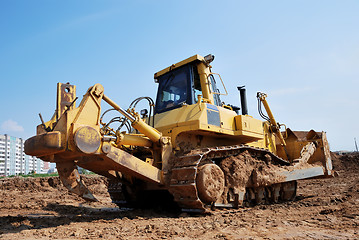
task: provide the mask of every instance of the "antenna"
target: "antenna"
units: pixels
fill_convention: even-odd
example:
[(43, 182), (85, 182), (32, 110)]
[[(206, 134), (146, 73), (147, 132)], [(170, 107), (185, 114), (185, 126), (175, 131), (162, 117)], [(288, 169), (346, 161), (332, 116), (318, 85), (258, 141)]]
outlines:
[(356, 149), (356, 152), (358, 152), (358, 146), (356, 140), (356, 138), (354, 138), (355, 145)]

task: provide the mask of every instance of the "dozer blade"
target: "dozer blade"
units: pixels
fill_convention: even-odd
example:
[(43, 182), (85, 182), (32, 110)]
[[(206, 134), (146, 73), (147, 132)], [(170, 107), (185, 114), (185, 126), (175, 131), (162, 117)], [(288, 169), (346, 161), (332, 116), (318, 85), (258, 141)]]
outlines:
[(287, 150), (291, 159), (293, 159), (295, 164), (299, 169), (301, 165), (308, 164), (308, 167), (313, 166), (322, 167), (324, 177), (332, 177), (337, 174), (332, 170), (332, 162), (330, 154), (330, 150), (329, 146), (325, 132), (315, 132), (314, 130), (306, 131), (293, 131), (287, 128), (287, 136), (286, 140), (287, 144)]
[(76, 164), (72, 161), (66, 161), (64, 162), (57, 162), (56, 165), (60, 178), (65, 187), (70, 191), (78, 195), (84, 199), (90, 201), (98, 201), (93, 195), (83, 182), (77, 168)]

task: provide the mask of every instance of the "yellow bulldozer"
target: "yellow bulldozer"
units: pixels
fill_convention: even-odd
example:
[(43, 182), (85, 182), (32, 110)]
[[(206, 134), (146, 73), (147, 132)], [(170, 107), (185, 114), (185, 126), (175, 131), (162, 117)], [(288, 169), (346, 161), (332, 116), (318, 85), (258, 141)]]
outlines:
[[(108, 178), (109, 182), (108, 190), (113, 202), (122, 207), (136, 207), (163, 200), (174, 202), (182, 211), (201, 212), (215, 208), (235, 208), (256, 204), (290, 201), (296, 196), (297, 180), (313, 178), (333, 177), (333, 173), (329, 147), (325, 132), (307, 131), (294, 131), (276, 122), (266, 99), (267, 95), (263, 93), (257, 93), (259, 112), (265, 121), (248, 116), (245, 87), (239, 87), (241, 103), (239, 107), (221, 102), (221, 94), (216, 84), (223, 84), (219, 74), (213, 73), (211, 63), (215, 58), (211, 54), (204, 57), (196, 55), (168, 67), (154, 74), (155, 81), (158, 85), (157, 97), (155, 101), (148, 97), (141, 97), (134, 100), (128, 109), (123, 109), (107, 96), (102, 85), (98, 84), (90, 87), (76, 108), (76, 87), (68, 83), (57, 85), (57, 103), (55, 113), (50, 121), (44, 122), (40, 114), (41, 124), (37, 126), (37, 134), (25, 141), (25, 153), (55, 163), (62, 182), (69, 190), (90, 201), (97, 201), (82, 181), (77, 167), (86, 169)], [(134, 109), (140, 101), (148, 102), (148, 107), (138, 112)], [(119, 113), (106, 123), (104, 116), (111, 112)], [(102, 111), (102, 101), (110, 105), (108, 110)]]

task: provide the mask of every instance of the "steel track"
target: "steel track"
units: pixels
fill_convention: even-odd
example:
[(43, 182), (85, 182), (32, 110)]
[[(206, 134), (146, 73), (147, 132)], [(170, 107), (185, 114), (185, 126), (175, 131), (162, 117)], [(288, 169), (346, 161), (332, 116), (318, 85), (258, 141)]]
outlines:
[[(172, 169), (170, 184), (167, 190), (173, 195), (174, 200), (183, 211), (188, 212), (204, 212), (212, 206), (205, 205), (200, 199), (197, 192), (196, 183), (197, 170), (200, 165), (207, 163), (212, 163), (219, 159), (223, 159), (232, 156), (236, 156), (247, 150), (253, 156), (263, 156), (267, 154), (272, 157), (272, 163), (277, 165), (286, 166), (290, 165), (289, 162), (275, 155), (271, 152), (265, 149), (252, 147), (245, 145), (230, 146), (211, 148), (196, 150), (191, 153), (178, 157)], [(264, 187), (256, 188), (246, 188), (245, 202), (242, 205), (251, 206), (257, 204), (275, 202), (282, 200), (290, 200), (294, 198), (296, 191), (296, 181), (289, 183), (279, 183)], [(116, 182), (110, 181), (108, 191), (111, 197), (112, 201), (120, 207), (133, 207), (123, 192), (123, 187), (121, 182)], [(219, 204), (218, 207), (238, 207), (238, 204)], [(259, 160), (263, 160), (259, 157), (255, 158)]]
[[(171, 181), (170, 180), (169, 192), (174, 196), (174, 200), (183, 211), (192, 212), (204, 212), (211, 206), (206, 206), (200, 199), (197, 192), (196, 181), (197, 169), (202, 163), (215, 162), (215, 159), (222, 159), (231, 156), (236, 156), (247, 150), (252, 155), (262, 155), (269, 154), (271, 157), (274, 164), (283, 165), (290, 165), (289, 162), (277, 156), (265, 149), (257, 148), (244, 145), (237, 145), (233, 146), (210, 148), (196, 151), (196, 154), (190, 154), (180, 157), (175, 164), (172, 170)], [(273, 198), (278, 187), (282, 188), (280, 184), (275, 184), (278, 186), (272, 190), (269, 185), (266, 189), (259, 189), (261, 194), (268, 196), (268, 198)], [(247, 190), (253, 192), (254, 197), (259, 196), (255, 188), (247, 189)], [(234, 204), (228, 204), (221, 206), (225, 207), (239, 207)], [(250, 195), (246, 194), (246, 199), (251, 200), (252, 198)], [(265, 192), (261, 191), (267, 191), (267, 195)], [(261, 201), (257, 202), (261, 204)], [(279, 191), (284, 191), (280, 189)], [(281, 194), (280, 192), (276, 194)]]

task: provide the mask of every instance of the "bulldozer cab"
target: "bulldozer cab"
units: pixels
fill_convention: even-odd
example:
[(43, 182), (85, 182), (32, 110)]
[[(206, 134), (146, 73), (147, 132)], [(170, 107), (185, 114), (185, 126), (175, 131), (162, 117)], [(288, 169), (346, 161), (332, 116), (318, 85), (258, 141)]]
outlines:
[[(213, 94), (218, 92), (214, 76), (210, 72), (209, 65), (205, 62), (204, 58), (196, 55), (176, 64), (175, 64), (155, 74), (155, 79), (158, 84), (159, 82), (155, 108), (155, 113), (160, 113), (175, 109), (185, 105), (197, 104), (200, 95), (209, 102), (220, 107), (221, 103), (220, 98), (218, 94)], [(201, 75), (199, 69), (203, 71)], [(205, 88), (205, 92), (201, 90)]]

